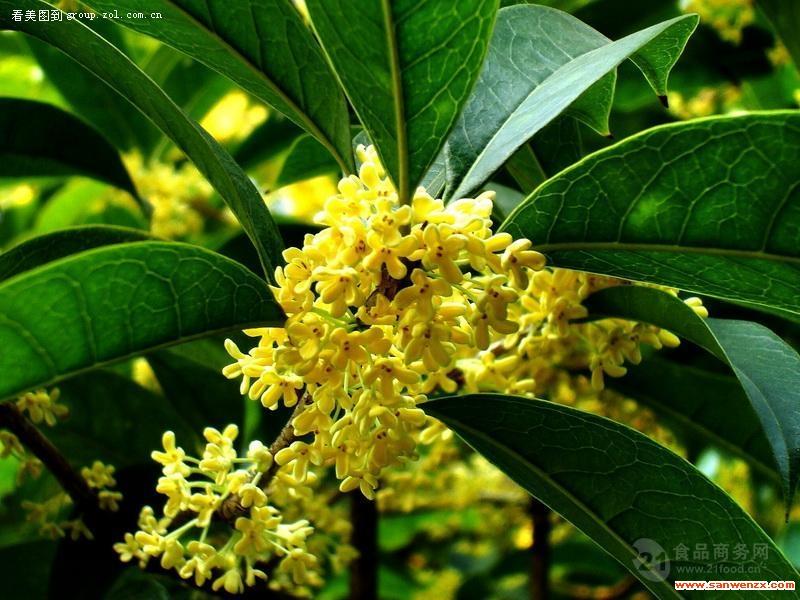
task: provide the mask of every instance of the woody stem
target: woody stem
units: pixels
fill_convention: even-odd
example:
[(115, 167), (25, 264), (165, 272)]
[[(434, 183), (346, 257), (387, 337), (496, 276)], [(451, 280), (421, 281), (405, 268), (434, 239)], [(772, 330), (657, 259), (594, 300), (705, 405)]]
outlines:
[(37, 457), (54, 476), (79, 510), (94, 521), (98, 519), (102, 513), (99, 509), (97, 495), (89, 486), (85, 480), (69, 463), (66, 458), (12, 402), (0, 403), (0, 427), (10, 430), (32, 454)]

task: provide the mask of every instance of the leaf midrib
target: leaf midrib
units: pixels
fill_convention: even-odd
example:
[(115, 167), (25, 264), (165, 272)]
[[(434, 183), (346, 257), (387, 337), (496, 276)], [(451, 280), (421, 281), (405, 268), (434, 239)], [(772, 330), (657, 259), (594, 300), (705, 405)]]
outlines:
[[(198, 28), (217, 41), (225, 51), (255, 74), (256, 78), (260, 80), (286, 103), (307, 130), (319, 140), (334, 157), (344, 173), (350, 172), (346, 163), (330, 139), (302, 109), (256, 65), (217, 33), (204, 24), (178, 4), (171, 0), (165, 0), (188, 19), (195, 23)], [(246, 0), (248, 4), (252, 8), (250, 0)], [(185, 54), (183, 50), (179, 51)]]
[(408, 194), (408, 147), (402, 79), (397, 41), (391, 6), (389, 0), (381, 0), (381, 10), (383, 14), (391, 80), (396, 134), (397, 150), (398, 155), (397, 160), (399, 181), (397, 182), (400, 201), (405, 204)]
[[(575, 507), (581, 510), (597, 525), (616, 541), (630, 556), (634, 560), (640, 556), (634, 551), (629, 543), (621, 537), (602, 519), (584, 503), (534, 463), (511, 448), (497, 443), (493, 438), (456, 419), (448, 417), (444, 422), (457, 424), (462, 429), (483, 440), (503, 454), (508, 455), (531, 472), (534, 476), (544, 480), (569, 501), (573, 503)], [(670, 597), (681, 598), (670, 583), (662, 579), (651, 566), (650, 570), (658, 581), (647, 583), (640, 579), (641, 582), (649, 588), (660, 598), (665, 597), (658, 594), (657, 590), (665, 590)], [(601, 549), (611, 554), (605, 546)], [(612, 554), (615, 559), (622, 563), (620, 559)], [(651, 587), (650, 583), (659, 584)]]

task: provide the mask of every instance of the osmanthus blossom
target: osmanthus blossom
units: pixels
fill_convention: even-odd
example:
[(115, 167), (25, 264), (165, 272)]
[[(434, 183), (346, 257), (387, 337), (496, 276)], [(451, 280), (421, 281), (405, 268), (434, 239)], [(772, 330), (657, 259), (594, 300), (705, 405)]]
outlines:
[[(416, 460), (418, 445), (433, 443), (446, 430), (424, 412), (425, 403), (432, 394), (489, 391), (531, 396), (546, 394), (564, 368), (589, 369), (594, 389), (602, 389), (604, 376), (623, 376), (626, 362), (639, 362), (642, 342), (657, 347), (678, 343), (673, 334), (648, 325), (612, 319), (586, 323), (577, 321), (588, 314), (581, 302), (595, 290), (624, 283), (619, 280), (546, 267), (544, 256), (533, 249), (531, 241), (492, 231), (493, 192), (445, 203), (419, 188), (408, 205), (402, 205), (373, 148), (360, 147), (360, 174), (344, 177), (316, 219), (325, 229), (305, 237), (302, 247), (284, 251), (285, 266), (276, 269), (274, 295), (288, 317), (284, 326), (245, 330), (257, 343), (245, 352), (229, 339), (224, 345), (234, 361), (222, 371), (226, 377), (241, 380), (241, 392), (272, 411), (282, 406), (295, 407), (291, 422), (296, 439), (273, 456), (261, 442), (253, 442), (243, 457), (234, 449), (238, 428), (205, 429), (206, 445), (202, 457), (189, 457), (177, 444), (171, 431), (164, 434), (164, 451), (152, 453), (164, 470), (156, 490), (167, 497), (161, 519), (145, 506), (137, 531), (115, 547), (123, 560), (159, 558), (162, 568), (178, 570), (179, 576), (234, 593), (269, 578), (271, 586), (296, 592), (321, 583), (319, 557), (309, 550), (315, 521), (294, 513), (292, 522), (284, 517), (280, 496), (306, 499), (304, 506), (319, 516), (319, 506), (308, 500), (317, 493), (318, 470), (332, 466), (341, 493), (356, 492), (374, 500), (384, 470)], [(237, 517), (220, 526), (213, 518), (235, 499)], [(329, 529), (348, 535), (343, 516), (323, 519)], [(706, 310), (693, 298), (689, 303), (701, 315)], [(278, 565), (269, 574), (264, 565)]]

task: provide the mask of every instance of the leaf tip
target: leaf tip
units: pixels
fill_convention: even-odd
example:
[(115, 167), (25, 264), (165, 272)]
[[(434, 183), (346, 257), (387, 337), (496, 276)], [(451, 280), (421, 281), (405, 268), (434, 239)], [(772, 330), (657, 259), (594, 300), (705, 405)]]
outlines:
[(669, 103), (668, 96), (665, 94), (660, 94), (662, 95), (658, 95), (659, 100), (663, 106), (665, 108), (669, 108)]

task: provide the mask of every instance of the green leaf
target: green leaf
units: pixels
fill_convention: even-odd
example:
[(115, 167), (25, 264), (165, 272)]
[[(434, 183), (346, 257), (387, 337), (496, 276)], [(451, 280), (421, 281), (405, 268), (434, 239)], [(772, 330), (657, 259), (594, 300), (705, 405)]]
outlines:
[(462, 198), (477, 189), (526, 141), (574, 103), (589, 89), (588, 96), (577, 104), (574, 113), (594, 127), (602, 128), (613, 91), (613, 71), (625, 59), (632, 58), (658, 94), (664, 94), (667, 76), (697, 23), (696, 16), (684, 16), (658, 24), (613, 42), (568, 14), (542, 6), (520, 5), (500, 10), (484, 68), (471, 97), (448, 139), (448, 198)]
[(45, 77), (58, 91), (75, 114), (91, 124), (121, 150), (143, 149), (149, 147), (159, 134), (158, 130), (123, 97), (90, 72), (53, 47), (35, 38), (30, 38), (26, 41)]
[(49, 385), (72, 375), (157, 348), (229, 330), (237, 330), (264, 323), (280, 324), (283, 316), (266, 284), (242, 266), (208, 250), (184, 244), (160, 242), (141, 242), (99, 248), (53, 262), (5, 281), (0, 286), (0, 399), (10, 398), (30, 388)]
[(800, 112), (774, 112), (714, 118), (656, 127), (592, 155), (541, 185), (501, 226), (514, 236), (530, 238), (552, 265), (661, 284), (715, 297), (772, 308), (787, 318), (800, 322), (800, 192)]
[(60, 258), (98, 247), (134, 241), (143, 241), (150, 237), (140, 230), (119, 227), (101, 226), (84, 226), (57, 231), (33, 238), (17, 245), (0, 255), (0, 282), (13, 276)]
[[(40, 0), (0, 0), (0, 29), (15, 29), (34, 36), (58, 48), (124, 96), (152, 121), (185, 152), (228, 204), (257, 249), (267, 277), (271, 279), (275, 267), (283, 262), (280, 256), (282, 248), (280, 236), (258, 191), (244, 173), (225, 151), (198, 125), (190, 120), (158, 86), (122, 53), (78, 20), (65, 20), (60, 22), (30, 21), (12, 21), (12, 10), (51, 10), (52, 6)], [(138, 1), (137, 8), (141, 12), (145, 7)], [(145, 20), (161, 24), (161, 20)], [(124, 7), (118, 6), (121, 15)]]
[(233, 153), (234, 159), (246, 170), (252, 169), (277, 156), (291, 146), (294, 141), (302, 134), (302, 130), (278, 113), (271, 113), (266, 121), (256, 128), (236, 149)]
[(38, 235), (77, 226), (98, 224), (146, 230), (149, 226), (143, 212), (129, 202), (127, 198), (121, 198), (106, 184), (83, 178), (72, 178), (54, 192), (35, 213), (35, 220), (33, 226), (28, 233)]
[(692, 441), (713, 444), (744, 459), (765, 476), (775, 481), (780, 480), (770, 446), (754, 409), (736, 378), (667, 360), (654, 354), (638, 365), (628, 366), (625, 377), (606, 379), (606, 386), (645, 405), (692, 437)]
[[(192, 0), (88, 0), (86, 4), (99, 11), (119, 11), (119, 23), (171, 46), (224, 75), (245, 90), (278, 110), (319, 140), (331, 153), (345, 172), (351, 170), (349, 123), (345, 99), (315, 40), (290, 0), (241, 0), (234, 5), (225, 0), (208, 0), (199, 3)], [(161, 12), (162, 19), (138, 19), (134, 14), (141, 12)]]
[(372, 0), (361, 2), (346, 0), (309, 0), (307, 3), (315, 29), (360, 120), (376, 145), (384, 165), (398, 189), (401, 199), (407, 199), (436, 157), (465, 102), (479, 73), (497, 11), (498, 0), (464, 0), (454, 3), (444, 3), (433, 0)]
[(548, 176), (552, 176), (579, 161), (583, 156), (583, 146), (581, 134), (577, 120), (566, 115), (557, 118), (536, 134), (531, 142), (534, 151), (543, 170)]
[(106, 600), (172, 600), (171, 596), (166, 588), (161, 583), (158, 579), (151, 574), (147, 574), (135, 566), (125, 570), (122, 575), (118, 578), (108, 591), (104, 598)]
[(190, 425), (187, 412), (181, 412), (163, 398), (117, 373), (101, 369), (60, 383), (61, 402), (70, 408), (69, 416), (45, 434), (76, 468), (91, 464), (95, 459), (112, 464), (118, 469), (130, 466), (153, 465), (149, 453), (161, 445), (161, 438), (164, 430), (173, 430), (186, 448), (199, 447), (201, 429), (195, 429)]
[(51, 105), (30, 100), (11, 98), (0, 98), (0, 138), (4, 141), (0, 149), (0, 177), (28, 177), (81, 175), (114, 185), (131, 193), (134, 198), (138, 198), (135, 187), (116, 150), (104, 137), (91, 127), (72, 115)]
[(208, 425), (222, 429), (229, 423), (243, 424), (244, 416), (244, 400), (239, 391), (238, 382), (228, 380), (222, 374), (222, 368), (231, 362), (221, 343), (215, 340), (199, 342), (173, 349), (159, 351), (148, 355), (147, 358), (167, 399), (190, 424), (193, 431), (200, 432)]
[[(450, 397), (425, 403), (425, 411), (441, 420), (520, 485), (591, 538), (615, 558), (658, 598), (682, 598), (670, 582), (686, 579), (716, 579), (715, 565), (677, 555), (676, 548), (682, 545), (692, 549), (703, 543), (710, 549), (715, 545), (764, 544), (768, 556), (761, 561), (751, 558), (735, 565), (755, 569), (760, 580), (797, 579), (798, 575), (769, 537), (732, 499), (686, 461), (640, 433), (608, 419), (546, 401), (488, 394)], [(647, 561), (646, 553), (660, 551), (669, 562)], [(727, 579), (749, 578), (753, 575), (730, 574)], [(769, 593), (751, 592), (751, 596), (769, 598)]]
[(3, 581), (3, 594), (10, 598), (48, 598), (51, 567), (56, 549), (56, 542), (49, 540), (35, 541), (17, 544), (0, 549), (0, 575)]
[(282, 165), (275, 184), (276, 189), (293, 183), (326, 174), (335, 174), (337, 170), (336, 163), (322, 145), (309, 135), (303, 135), (293, 143)]
[(591, 316), (616, 317), (648, 323), (661, 327), (704, 348), (731, 368), (748, 398), (770, 445), (774, 462), (780, 475), (787, 506), (791, 504), (800, 474), (800, 413), (797, 409), (800, 404), (800, 357), (797, 352), (771, 331), (760, 324), (746, 321), (701, 318), (680, 299), (656, 289), (639, 286), (621, 286), (602, 290), (588, 297), (584, 303)]
[(218, 100), (234, 88), (230, 81), (196, 61), (168, 46), (160, 46), (141, 67), (192, 119), (199, 120), (203, 118)]

